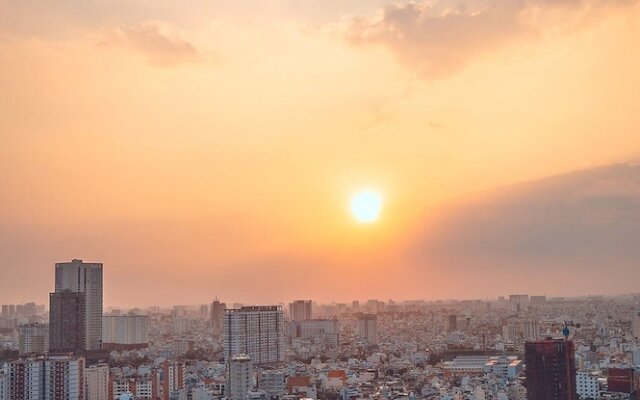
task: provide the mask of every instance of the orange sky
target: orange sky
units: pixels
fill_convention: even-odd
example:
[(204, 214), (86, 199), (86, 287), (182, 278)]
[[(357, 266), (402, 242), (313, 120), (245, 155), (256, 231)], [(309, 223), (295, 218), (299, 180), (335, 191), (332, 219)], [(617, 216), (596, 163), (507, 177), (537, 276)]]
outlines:
[[(484, 297), (497, 294), (490, 275), (462, 285), (453, 265), (434, 265), (406, 254), (415, 233), (458, 197), (504, 185), (637, 158), (640, 153), (640, 51), (640, 4), (631, 0), (528, 0), (515, 5), (510, 1), (431, 2), (250, 0), (235, 2), (194, 0), (168, 1), (160, 4), (139, 0), (89, 0), (82, 8), (72, 1), (0, 0), (0, 240), (0, 302), (36, 300), (44, 302), (53, 284), (53, 263), (74, 258), (105, 262), (107, 303), (117, 306), (208, 302), (215, 295), (235, 301), (286, 301), (295, 297), (342, 300), (376, 298)], [(387, 200), (381, 220), (372, 226), (357, 225), (348, 212), (348, 197), (361, 187), (377, 187)]]

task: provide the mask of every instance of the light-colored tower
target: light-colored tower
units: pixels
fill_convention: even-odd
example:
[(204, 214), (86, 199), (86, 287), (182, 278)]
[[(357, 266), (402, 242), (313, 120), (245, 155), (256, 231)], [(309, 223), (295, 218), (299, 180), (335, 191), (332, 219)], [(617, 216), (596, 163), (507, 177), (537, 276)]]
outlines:
[(21, 325), (19, 328), (19, 354), (22, 355), (34, 353), (44, 353), (48, 351), (49, 345), (49, 326), (46, 324), (33, 323), (31, 324)]
[(284, 336), (284, 319), (282, 310), (280, 306), (247, 306), (237, 309), (226, 310), (224, 326), (224, 339), (225, 361), (229, 361), (233, 355), (245, 354), (251, 358), (253, 365), (269, 364), (282, 362), (284, 358), (285, 343)]
[(363, 314), (359, 316), (358, 325), (358, 332), (360, 340), (369, 344), (377, 344), (378, 339), (377, 328), (377, 314)]
[(56, 263), (55, 268), (55, 289), (56, 293), (66, 291), (81, 293), (85, 293), (85, 350), (100, 350), (102, 341), (103, 290), (103, 265), (100, 263), (85, 263), (81, 260), (75, 259), (70, 262)]
[(103, 349), (108, 350), (128, 350), (139, 349), (148, 347), (149, 339), (149, 317), (145, 315), (128, 314), (126, 315), (105, 315), (103, 318)]
[(297, 300), (289, 304), (289, 309), (290, 317), (292, 321), (303, 321), (312, 319), (312, 304), (311, 300)]
[(227, 377), (228, 381), (227, 386), (228, 390), (227, 395), (227, 399), (232, 400), (247, 400), (249, 390), (252, 388), (252, 376), (253, 372), (251, 359), (248, 355), (242, 354), (232, 356), (228, 363), (228, 370)]
[(85, 386), (86, 400), (108, 400), (109, 394), (108, 386), (109, 384), (109, 366), (106, 364), (98, 364), (85, 368)]

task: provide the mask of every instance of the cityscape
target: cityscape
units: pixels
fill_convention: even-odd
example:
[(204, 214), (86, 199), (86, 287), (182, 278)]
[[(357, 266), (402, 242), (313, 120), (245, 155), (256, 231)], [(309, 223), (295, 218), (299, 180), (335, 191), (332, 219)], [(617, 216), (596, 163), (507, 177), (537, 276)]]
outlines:
[(76, 259), (55, 264), (55, 283), (48, 307), (34, 303), (2, 305), (0, 320), (0, 400), (46, 399), (129, 400), (202, 400), (393, 399), (464, 400), (635, 399), (639, 389), (640, 339), (640, 295), (564, 298), (530, 294), (511, 294), (488, 300), (434, 301), (353, 300), (349, 303), (319, 303), (306, 299), (270, 305), (228, 304), (217, 298), (209, 304), (103, 310), (103, 276), (109, 269), (102, 264)]
[(640, 400), (640, 0), (0, 0), (0, 400)]

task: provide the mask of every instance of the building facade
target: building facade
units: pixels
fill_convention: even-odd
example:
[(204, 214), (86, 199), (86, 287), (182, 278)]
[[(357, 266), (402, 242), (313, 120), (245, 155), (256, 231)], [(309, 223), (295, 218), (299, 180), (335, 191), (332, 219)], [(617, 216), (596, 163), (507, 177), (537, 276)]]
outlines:
[(254, 365), (277, 363), (284, 361), (285, 342), (284, 335), (284, 319), (282, 310), (280, 306), (250, 306), (237, 309), (226, 310), (224, 326), (224, 343), (225, 359), (228, 363), (233, 355), (248, 355)]
[(86, 313), (85, 298), (84, 294), (66, 290), (50, 294), (49, 344), (49, 351), (54, 353), (81, 352), (86, 349), (86, 335), (85, 323)]
[(378, 340), (377, 325), (377, 315), (373, 314), (363, 314), (358, 317), (358, 331), (359, 339), (364, 342), (368, 344), (377, 344)]
[(311, 300), (296, 300), (289, 304), (289, 311), (290, 317), (292, 321), (303, 321), (312, 319), (312, 304)]
[(228, 363), (228, 379), (226, 396), (228, 400), (247, 400), (249, 391), (252, 387), (253, 371), (251, 358), (247, 355), (242, 354), (240, 355), (233, 355)]
[(130, 350), (147, 348), (149, 340), (149, 317), (145, 315), (126, 314), (128, 315), (105, 315), (103, 318), (103, 349), (108, 350)]
[(84, 320), (85, 326), (85, 350), (100, 350), (102, 342), (103, 291), (103, 265), (100, 263), (85, 263), (81, 260), (75, 259), (70, 262), (56, 263), (55, 268), (55, 292), (69, 291), (75, 293), (83, 293), (85, 297), (85, 316)]
[(48, 351), (49, 347), (49, 325), (45, 324), (34, 323), (32, 324), (21, 325), (19, 328), (19, 354), (22, 355), (36, 353), (44, 353)]
[(572, 341), (561, 339), (545, 339), (537, 341), (530, 341), (525, 343), (526, 382), (528, 400), (573, 400), (577, 399), (576, 385), (575, 346)]

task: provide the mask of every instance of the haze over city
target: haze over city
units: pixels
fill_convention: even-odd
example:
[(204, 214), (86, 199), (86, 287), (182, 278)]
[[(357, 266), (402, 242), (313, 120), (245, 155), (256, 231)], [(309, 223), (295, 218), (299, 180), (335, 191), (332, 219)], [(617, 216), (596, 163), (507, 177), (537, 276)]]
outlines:
[(235, 2), (194, 0), (151, 2), (139, 0), (75, 1), (0, 0), (0, 239), (0, 303), (47, 302), (54, 263), (76, 258), (105, 264), (105, 305), (124, 307), (208, 303), (214, 296), (244, 303), (276, 303), (304, 297), (323, 302), (371, 299), (483, 299), (505, 294), (497, 283), (508, 282), (510, 291), (562, 296), (637, 292), (640, 226), (640, 118), (637, 111), (640, 97), (640, 7), (637, 1), (398, 1), (272, 0)]

